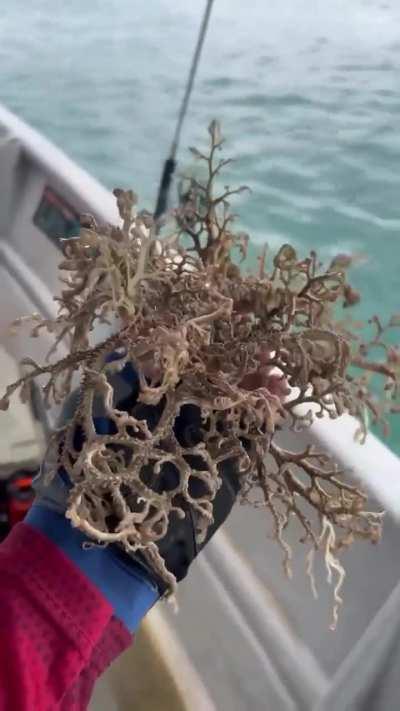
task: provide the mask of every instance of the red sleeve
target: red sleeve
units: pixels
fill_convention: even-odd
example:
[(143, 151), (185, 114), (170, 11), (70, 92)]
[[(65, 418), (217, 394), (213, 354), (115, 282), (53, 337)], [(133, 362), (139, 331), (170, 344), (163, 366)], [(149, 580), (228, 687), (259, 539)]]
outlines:
[(97, 678), (116, 656), (129, 646), (132, 638), (128, 631), (112, 614), (112, 607), (75, 565), (46, 537), (28, 525), (21, 523), (16, 526), (0, 547), (0, 711), (83, 711), (87, 706), (94, 683)]

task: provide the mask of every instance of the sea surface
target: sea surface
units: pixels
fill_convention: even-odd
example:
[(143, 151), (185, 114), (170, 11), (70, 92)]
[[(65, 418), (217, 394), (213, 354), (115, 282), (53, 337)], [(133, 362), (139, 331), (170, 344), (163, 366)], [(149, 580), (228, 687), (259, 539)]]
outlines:
[[(365, 295), (355, 317), (400, 312), (400, 0), (288, 0), (215, 0), (210, 28), (183, 135), (179, 159), (180, 171), (190, 166), (189, 145), (205, 145), (207, 125), (213, 117), (220, 119), (226, 139), (226, 152), (237, 159), (227, 176), (229, 184), (246, 183), (252, 192), (241, 197), (235, 207), (255, 244), (267, 243), (273, 248), (288, 240), (303, 254), (316, 248), (324, 261), (339, 252), (364, 255), (352, 276)], [(0, 101), (47, 135), (108, 187), (134, 187), (146, 208), (154, 205), (161, 168), (169, 147), (204, 4), (187, 0), (91, 0), (85, 3), (80, 0), (13, 0), (0, 14)], [(400, 427), (393, 430), (390, 445), (400, 450)]]

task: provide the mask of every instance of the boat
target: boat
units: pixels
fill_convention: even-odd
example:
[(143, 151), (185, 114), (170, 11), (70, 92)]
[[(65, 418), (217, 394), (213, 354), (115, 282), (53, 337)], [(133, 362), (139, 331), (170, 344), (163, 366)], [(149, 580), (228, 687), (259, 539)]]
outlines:
[[(262, 510), (250, 513), (245, 507), (237, 506), (228, 522), (193, 565), (192, 573), (180, 586), (178, 597), (179, 612), (175, 614), (165, 602), (157, 605), (146, 618), (133, 647), (114, 663), (98, 684), (91, 703), (91, 711), (166, 709), (200, 711), (295, 711), (310, 711), (325, 694), (332, 676), (355, 645), (398, 581), (396, 567), (398, 526), (400, 519), (400, 463), (398, 457), (372, 434), (362, 447), (354, 441), (354, 421), (345, 415), (336, 422), (317, 421), (303, 439), (325, 447), (369, 489), (374, 500), (388, 511), (386, 531), (379, 551), (360, 542), (345, 558), (349, 574), (344, 591), (345, 601), (336, 633), (329, 632), (332, 591), (321, 581), (322, 571), (317, 571), (321, 598), (316, 602), (310, 595), (302, 561), (304, 552), (294, 536), (290, 542), (300, 563), (295, 565), (295, 574), (291, 582), (284, 579), (279, 548), (267, 536), (267, 524)], [(80, 213), (92, 213), (99, 222), (116, 222), (118, 218), (112, 194), (36, 130), (0, 105), (0, 388), (13, 379), (26, 352), (41, 361), (52, 343), (47, 333), (27, 343), (27, 327), (12, 335), (8, 323), (34, 311), (51, 319), (57, 311), (53, 296), (58, 290), (57, 267), (60, 256), (59, 238), (77, 234)], [(0, 480), (6, 483), (14, 471), (34, 472), (44, 452), (47, 431), (55, 425), (56, 409), (44, 412), (39, 398), (35, 407), (17, 401), (3, 417), (0, 438)], [(292, 433), (281, 434), (289, 442)], [(60, 355), (67, 350), (60, 343)]]

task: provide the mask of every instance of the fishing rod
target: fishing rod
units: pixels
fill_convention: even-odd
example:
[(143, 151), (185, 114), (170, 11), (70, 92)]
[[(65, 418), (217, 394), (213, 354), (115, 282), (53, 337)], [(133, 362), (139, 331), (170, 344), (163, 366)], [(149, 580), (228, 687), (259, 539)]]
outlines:
[(156, 206), (154, 216), (156, 220), (167, 210), (168, 198), (173, 176), (176, 166), (176, 157), (179, 145), (184, 120), (187, 113), (189, 102), (198, 68), (202, 50), (207, 31), (212, 8), (214, 0), (207, 0), (207, 1), (200, 28), (196, 46), (191, 65), (178, 117), (174, 135), (168, 157), (165, 162), (160, 182)]

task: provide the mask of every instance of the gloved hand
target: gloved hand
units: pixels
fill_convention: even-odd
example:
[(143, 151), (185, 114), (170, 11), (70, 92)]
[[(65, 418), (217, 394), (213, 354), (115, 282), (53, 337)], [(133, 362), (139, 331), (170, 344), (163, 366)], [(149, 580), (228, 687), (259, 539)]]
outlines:
[[(65, 515), (70, 485), (66, 473), (61, 469), (48, 485), (44, 474), (51, 462), (45, 460), (40, 474), (34, 484), (37, 495), (34, 505), (28, 515), (27, 522), (45, 532), (92, 580), (114, 606), (115, 612), (132, 631), (146, 612), (165, 591), (165, 582), (159, 578), (138, 553), (128, 554), (115, 544), (104, 547), (93, 546), (86, 550), (89, 542), (86, 536), (71, 526)], [(201, 546), (197, 543), (195, 533), (196, 512), (187, 503), (184, 519), (172, 512), (167, 533), (157, 544), (168, 569), (173, 573), (178, 581), (185, 577), (192, 562), (230, 513), (239, 489), (236, 461), (226, 460), (219, 466), (222, 483), (213, 502), (213, 521)], [(137, 377), (131, 365), (127, 364), (118, 374), (110, 376), (118, 409), (134, 412), (138, 418), (146, 419), (149, 424), (160, 416), (160, 408), (137, 402), (139, 386)], [(182, 445), (192, 446), (201, 440), (201, 419), (199, 407), (186, 404), (175, 421), (175, 435)], [(172, 465), (165, 463), (156, 478), (149, 465), (147, 484), (160, 493), (165, 489), (171, 490), (177, 484), (176, 471)], [(106, 434), (110, 424), (100, 406), (95, 404), (94, 411), (94, 424), (98, 434)], [(75, 391), (66, 402), (61, 415), (60, 426), (70, 419), (78, 403), (79, 393)], [(191, 486), (198, 488), (190, 492), (194, 498), (201, 495), (202, 482), (193, 476)]]

